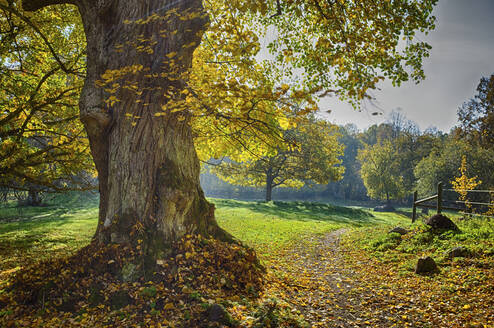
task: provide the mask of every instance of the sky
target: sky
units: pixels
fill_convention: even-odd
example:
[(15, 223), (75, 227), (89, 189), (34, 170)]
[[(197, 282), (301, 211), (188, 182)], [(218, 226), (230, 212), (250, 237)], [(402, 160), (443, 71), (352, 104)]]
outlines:
[[(432, 46), (430, 57), (425, 59), (423, 63), (426, 79), (417, 85), (412, 82), (403, 83), (400, 87), (393, 88), (390, 83), (383, 83), (380, 90), (374, 90), (373, 94), (376, 99), (376, 107), (366, 103), (361, 112), (355, 110), (350, 106), (335, 99), (323, 100), (320, 104), (323, 110), (331, 109), (331, 114), (321, 114), (325, 119), (338, 124), (354, 123), (361, 129), (383, 122), (393, 110), (398, 111), (417, 123), (421, 130), (434, 126), (447, 133), (457, 122), (457, 108), (475, 95), (477, 86), (482, 76), (489, 76), (494, 73), (494, 0), (439, 0), (434, 12), (436, 19), (436, 29), (426, 35), (419, 36), (420, 40), (427, 42)], [(374, 112), (383, 112), (377, 117), (370, 114)]]

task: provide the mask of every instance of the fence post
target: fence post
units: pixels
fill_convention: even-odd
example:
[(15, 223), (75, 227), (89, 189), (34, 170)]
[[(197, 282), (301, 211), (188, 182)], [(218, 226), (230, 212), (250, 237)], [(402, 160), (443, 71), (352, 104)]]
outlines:
[(439, 182), (437, 186), (437, 214), (441, 214), (442, 210), (442, 195), (443, 191), (442, 186), (442, 182)]
[(416, 190), (413, 195), (413, 203), (412, 220), (412, 224), (416, 219), (416, 203), (418, 195), (418, 193)]

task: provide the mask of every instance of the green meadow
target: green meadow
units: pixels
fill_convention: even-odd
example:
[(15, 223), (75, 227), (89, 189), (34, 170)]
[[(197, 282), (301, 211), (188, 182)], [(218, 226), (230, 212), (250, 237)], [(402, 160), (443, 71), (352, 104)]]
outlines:
[[(311, 235), (322, 234), (341, 228), (349, 229), (386, 224), (406, 223), (411, 221), (403, 215), (370, 212), (368, 209), (344, 207), (321, 203), (303, 202), (269, 202), (243, 201), (220, 199), (209, 199), (216, 205), (216, 217), (220, 225), (245, 244), (253, 247), (265, 260), (276, 250)], [(18, 207), (16, 203), (9, 203), (0, 207), (0, 272), (10, 272), (24, 265), (42, 260), (66, 255), (89, 243), (97, 224), (98, 203), (95, 195), (75, 193), (53, 197), (47, 200), (45, 206), (37, 207)]]

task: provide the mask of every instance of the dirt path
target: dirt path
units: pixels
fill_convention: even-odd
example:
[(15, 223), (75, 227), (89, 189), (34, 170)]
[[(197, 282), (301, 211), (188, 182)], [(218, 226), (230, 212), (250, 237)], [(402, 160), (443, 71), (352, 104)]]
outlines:
[(284, 272), (281, 276), (281, 281), (275, 286), (285, 293), (279, 296), (290, 303), (301, 312), (307, 322), (311, 323), (313, 327), (391, 327), (397, 320), (391, 317), (398, 315), (394, 314), (383, 313), (372, 300), (374, 296), (371, 291), (361, 286), (358, 280), (358, 275), (344, 266), (344, 252), (340, 247), (340, 238), (347, 230), (341, 229), (322, 236), (315, 236), (298, 244), (284, 254), (284, 263), (276, 270)]

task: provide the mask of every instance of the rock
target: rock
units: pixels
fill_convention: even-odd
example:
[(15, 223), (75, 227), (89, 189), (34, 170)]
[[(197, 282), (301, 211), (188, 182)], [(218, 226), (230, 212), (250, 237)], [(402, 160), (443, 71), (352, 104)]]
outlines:
[(404, 235), (408, 233), (408, 230), (404, 229), (404, 228), (397, 226), (399, 227), (396, 227), (389, 231), (388, 233), (399, 233), (400, 235)]
[(439, 270), (434, 260), (429, 256), (425, 257), (419, 258), (415, 267), (415, 273), (420, 274), (438, 272)]
[(123, 267), (121, 271), (121, 276), (123, 281), (126, 282), (132, 282), (137, 280), (139, 276), (139, 272), (137, 267), (135, 264), (131, 263), (126, 263)]
[(427, 219), (425, 223), (433, 228), (433, 229), (438, 230), (448, 230), (459, 231), (459, 229), (453, 221), (452, 221), (447, 217), (441, 214), (436, 214)]
[(445, 254), (446, 257), (451, 259), (457, 257), (468, 257), (472, 254), (471, 253), (466, 247), (462, 246), (457, 246), (459, 247), (455, 247), (447, 251)]
[(379, 205), (381, 206), (376, 206), (374, 209), (374, 211), (379, 212), (393, 212), (397, 210), (392, 206), (390, 205)]
[(110, 306), (112, 310), (117, 310), (126, 306), (132, 303), (133, 301), (132, 297), (130, 296), (128, 292), (124, 290), (121, 290), (111, 294), (110, 298)]

